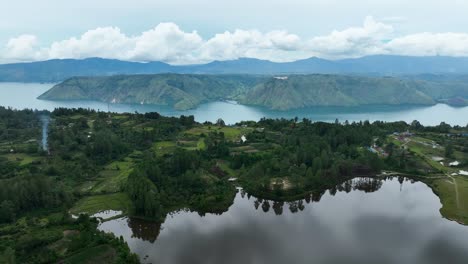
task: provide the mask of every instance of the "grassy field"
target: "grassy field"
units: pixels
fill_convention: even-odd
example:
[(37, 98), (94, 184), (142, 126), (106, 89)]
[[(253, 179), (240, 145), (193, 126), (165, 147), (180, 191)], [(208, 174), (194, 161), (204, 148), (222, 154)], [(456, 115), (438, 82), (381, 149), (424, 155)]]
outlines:
[(153, 149), (156, 154), (156, 155), (161, 156), (171, 153), (175, 150), (176, 146), (176, 143), (172, 141), (162, 141), (158, 142), (155, 142), (153, 146)]
[[(450, 162), (456, 159), (462, 160), (465, 154), (459, 152), (455, 152), (455, 158), (449, 159), (445, 158), (445, 148), (433, 140), (420, 136), (410, 137), (408, 142), (403, 142), (390, 135), (389, 140), (399, 146), (406, 146), (410, 152), (414, 153), (414, 157), (425, 163), (432, 168), (433, 175), (427, 175), (436, 179), (427, 179), (428, 184), (440, 198), (442, 205), (440, 211), (442, 215), (447, 218), (464, 224), (468, 224), (468, 177), (459, 175), (457, 176), (451, 176), (466, 168), (445, 166)], [(443, 158), (444, 165), (432, 158), (439, 157)]]
[(468, 224), (468, 177), (457, 176), (453, 178), (454, 182), (449, 179), (440, 179), (436, 180), (432, 183), (430, 185), (439, 196), (440, 199), (443, 206), (440, 210), (441, 214), (445, 217), (449, 219), (457, 221), (461, 223)]
[(30, 164), (35, 161), (40, 159), (41, 158), (37, 156), (33, 156), (23, 153), (14, 153), (10, 154), (6, 154), (3, 156), (9, 160), (9, 161), (18, 162), (19, 162), (20, 166), (22, 166)]
[(211, 132), (223, 132), (225, 136), (226, 139), (230, 141), (235, 141), (240, 140), (240, 137), (244, 134), (246, 134), (249, 130), (250, 132), (249, 128), (232, 127), (210, 126), (199, 126), (186, 131), (183, 133), (190, 135), (195, 135), (200, 136), (201, 134), (205, 134), (205, 135)]
[(218, 160), (217, 162), (217, 166), (223, 170), (223, 171), (227, 173), (229, 177), (238, 177), (238, 172), (237, 172), (229, 167), (229, 163), (226, 161), (222, 160)]
[(131, 202), (126, 193), (116, 193), (112, 194), (108, 194), (89, 196), (82, 199), (78, 201), (75, 205), (70, 211), (72, 214), (87, 213), (91, 215), (105, 210), (111, 210), (127, 212), (131, 206)]
[(88, 248), (74, 255), (63, 261), (63, 263), (71, 264), (90, 263), (114, 263), (116, 258), (116, 252), (111, 246), (107, 245), (99, 245), (99, 246)]
[(109, 193), (118, 192), (122, 190), (122, 188), (131, 172), (134, 163), (132, 159), (126, 157), (124, 161), (117, 161), (113, 162), (105, 167), (105, 169), (100, 174), (99, 180), (95, 186), (91, 190), (91, 192), (96, 194), (101, 193)]
[(90, 195), (105, 194), (120, 192), (125, 184), (128, 177), (132, 171), (135, 163), (139, 158), (140, 152), (135, 151), (135, 152), (126, 157), (122, 160), (112, 162), (105, 166), (103, 170), (99, 172), (99, 175), (94, 179), (86, 182), (82, 184), (77, 188), (79, 192), (85, 195), (88, 194)]
[(205, 142), (203, 138), (200, 138), (197, 143), (197, 147), (199, 150), (203, 150), (207, 147), (206, 146)]

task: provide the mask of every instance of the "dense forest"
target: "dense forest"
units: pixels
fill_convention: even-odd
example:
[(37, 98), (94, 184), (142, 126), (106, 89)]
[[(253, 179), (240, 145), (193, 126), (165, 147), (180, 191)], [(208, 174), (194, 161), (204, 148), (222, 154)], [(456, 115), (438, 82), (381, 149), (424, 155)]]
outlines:
[[(418, 122), (342, 122), (326, 123), (303, 119), (263, 119), (226, 126), (221, 119), (214, 123), (196, 123), (193, 116), (165, 117), (155, 113), (116, 114), (83, 109), (57, 109), (52, 112), (22, 111), (0, 108), (0, 240), (0, 262), (13, 263), (81, 262), (102, 263), (130, 263), (138, 261), (121, 239), (97, 230), (99, 222), (88, 215), (111, 209), (141, 219), (150, 219), (162, 224), (167, 214), (180, 209), (196, 211), (200, 214), (225, 212), (233, 202), (237, 187), (241, 187), (249, 194), (264, 199), (271, 199), (276, 209), (280, 209), (283, 202), (316, 195), (340, 185), (356, 176), (374, 176), (386, 171), (397, 172), (419, 177), (449, 173), (444, 167), (436, 166), (426, 159), (419, 144), (430, 145), (431, 151), (439, 151), (447, 161), (458, 160), (457, 170), (468, 167), (468, 127), (452, 127), (444, 123), (433, 127), (424, 127)], [(42, 143), (42, 132), (44, 119), (48, 121), (46, 149)]]

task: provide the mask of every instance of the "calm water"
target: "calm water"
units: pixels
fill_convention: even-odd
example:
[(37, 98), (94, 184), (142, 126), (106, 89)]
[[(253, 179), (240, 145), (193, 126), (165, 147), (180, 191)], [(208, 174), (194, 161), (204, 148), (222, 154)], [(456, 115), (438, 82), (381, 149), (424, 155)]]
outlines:
[(167, 116), (194, 115), (197, 121), (215, 121), (219, 118), (230, 124), (245, 120), (258, 120), (263, 117), (280, 118), (306, 117), (316, 121), (324, 121), (333, 122), (337, 118), (341, 121), (347, 120), (352, 121), (369, 120), (398, 121), (402, 120), (408, 122), (418, 120), (425, 125), (436, 125), (443, 121), (452, 125), (468, 125), (468, 107), (455, 108), (442, 104), (426, 107), (402, 106), (373, 106), (351, 107), (318, 107), (286, 111), (274, 111), (259, 107), (246, 106), (225, 102), (216, 102), (204, 104), (195, 109), (186, 111), (176, 111), (166, 106), (142, 105), (116, 104), (109, 104), (93, 101), (47, 101), (35, 99), (53, 85), (51, 84), (0, 83), (0, 105), (13, 107), (20, 109), (27, 108), (52, 110), (57, 107), (79, 107), (90, 108), (103, 111), (124, 112), (150, 112), (155, 111)]
[(402, 178), (385, 180), (378, 180), (366, 178), (357, 178), (333, 190), (329, 190), (322, 196), (318, 195), (290, 203), (282, 203), (260, 200), (239, 191), (233, 204), (226, 213), (220, 215), (208, 214), (203, 217), (194, 212), (179, 212), (167, 217), (163, 225), (134, 219), (122, 218), (102, 223), (100, 229), (124, 237), (133, 252), (138, 254), (143, 263), (276, 263), (398, 263), (402, 264), (467, 263), (468, 255), (468, 227), (443, 219), (439, 212), (441, 205), (439, 200), (425, 184), (419, 182), (413, 183)]

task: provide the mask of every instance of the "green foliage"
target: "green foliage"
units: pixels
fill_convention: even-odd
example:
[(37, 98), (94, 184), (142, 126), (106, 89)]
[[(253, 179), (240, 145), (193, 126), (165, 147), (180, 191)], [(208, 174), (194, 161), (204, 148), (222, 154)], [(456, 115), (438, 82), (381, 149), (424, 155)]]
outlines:
[[(128, 179), (127, 188), (127, 192), (134, 205), (135, 211), (134, 213), (137, 214), (155, 218), (161, 217), (162, 213), (161, 203), (158, 190), (154, 183), (147, 178), (147, 173), (152, 171), (156, 172), (156, 169), (150, 168), (146, 170), (139, 168), (133, 171), (130, 175)], [(157, 177), (154, 173), (152, 177)]]
[(0, 222), (10, 222), (14, 220), (16, 216), (16, 210), (15, 205), (12, 201), (8, 200), (3, 200), (0, 205)]
[(359, 105), (382, 104), (390, 105), (399, 104), (434, 104), (434, 100), (428, 95), (417, 89), (421, 86), (423, 87), (429, 84), (412, 81), (406, 81), (395, 78), (384, 78), (330, 75), (294, 75), (285, 80), (280, 80), (272, 78), (265, 82), (259, 84), (245, 96), (244, 103), (266, 106), (275, 109), (283, 110), (313, 106), (348, 106)]
[[(397, 140), (392, 133), (411, 130), (430, 139), (416, 138), (432, 148), (431, 139), (452, 148), (452, 157), (465, 163), (467, 144), (463, 134), (467, 128), (449, 126), (441, 122), (440, 126), (426, 127), (414, 122), (410, 125), (403, 122), (386, 123), (382, 122), (325, 123), (308, 120), (263, 119), (258, 122), (244, 122), (235, 126), (218, 126), (207, 123), (203, 125), (195, 122), (193, 116), (163, 117), (156, 113), (136, 114), (113, 114), (80, 109), (57, 109), (50, 114), (49, 143), (50, 153), (32, 153), (32, 149), (38, 146), (41, 123), (33, 121), (39, 113), (0, 109), (0, 202), (0, 255), (2, 262), (12, 262), (16, 258), (17, 263), (52, 262), (79, 263), (89, 261), (131, 263), (138, 261), (121, 240), (96, 230), (96, 222), (83, 215), (76, 221), (70, 219), (68, 212), (76, 213), (85, 212), (92, 214), (106, 209), (121, 210), (126, 213), (161, 220), (169, 213), (181, 209), (195, 210), (199, 213), (223, 213), (232, 204), (236, 191), (229, 178), (237, 178), (239, 184), (252, 194), (281, 201), (301, 197), (306, 193), (312, 193), (312, 199), (319, 199), (324, 190), (332, 188), (355, 176), (374, 175), (384, 169), (416, 174), (429, 168), (438, 168), (445, 172), (451, 171), (434, 161), (427, 161), (428, 148)], [(263, 210), (270, 211), (271, 204), (258, 202)], [(14, 154), (10, 153), (11, 141), (18, 147)], [(274, 203), (272, 209), (279, 213), (281, 206)], [(290, 210), (301, 210), (300, 204), (292, 205)], [(247, 142), (240, 142), (240, 135), (246, 135)], [(445, 192), (449, 189), (446, 184), (440, 191)], [(170, 83), (179, 86), (186, 85), (182, 83)], [(465, 169), (463, 163), (457, 169)], [(352, 187), (344, 185), (345, 190)]]
[[(69, 79), (55, 86), (39, 98), (53, 100), (88, 99), (108, 102), (152, 104), (173, 106), (177, 109), (186, 109), (193, 108), (204, 102), (225, 99), (235, 99), (246, 104), (265, 106), (274, 109), (282, 110), (314, 106), (345, 106), (382, 104), (389, 105), (411, 104), (422, 105), (435, 104), (437, 100), (457, 97), (462, 99), (468, 97), (468, 87), (454, 77), (454, 80), (424, 80), (402, 79), (386, 77), (372, 77), (312, 74), (306, 75), (289, 75), (287, 79), (279, 79), (271, 77), (244, 75), (203, 75), (181, 74), (159, 74), (155, 75), (137, 75), (98, 77), (77, 77)], [(448, 100), (442, 102), (453, 102)]]
[[(40, 143), (42, 125), (39, 120), (42, 113), (27, 110), (17, 111), (0, 107), (0, 183), (0, 224), (0, 263), (56, 263), (88, 247), (93, 247), (106, 243), (113, 253), (111, 262), (130, 263), (137, 263), (138, 259), (133, 255), (122, 241), (96, 230), (96, 224), (86, 225), (87, 230), (81, 230), (89, 238), (86, 242), (70, 247), (70, 237), (66, 234), (72, 230), (81, 228), (82, 222), (74, 222), (69, 218), (68, 210), (78, 194), (73, 189), (81, 183), (97, 176), (97, 171), (103, 169), (101, 164), (107, 160), (117, 159), (128, 153), (127, 149), (121, 148), (121, 134), (114, 133), (113, 126), (97, 124), (95, 131), (87, 124), (94, 124), (88, 119), (92, 115), (96, 115), (97, 119), (107, 118), (91, 111), (58, 109), (54, 114), (54, 120), (50, 123), (49, 137), (50, 155), (37, 151)], [(107, 130), (111, 135), (110, 139), (100, 135), (102, 144), (95, 148), (87, 138), (88, 132), (103, 133)], [(98, 151), (110, 152), (109, 156), (103, 155), (101, 160), (92, 151)], [(91, 151), (87, 152), (87, 146)], [(127, 195), (122, 193), (116, 195)]]
[(107, 77), (77, 77), (69, 79), (57, 85), (39, 97), (40, 99), (59, 100), (82, 99), (91, 99), (109, 102), (115, 101), (121, 103), (138, 103), (164, 105), (169, 105), (181, 110), (193, 108), (203, 102), (214, 100), (221, 98), (227, 99), (236, 97), (236, 96), (259, 81), (261, 77), (242, 75), (226, 75), (218, 76), (214, 75), (166, 74), (160, 74), (156, 75), (111, 76)]
[(445, 148), (445, 157), (449, 158), (453, 158), (454, 154), (454, 151), (453, 146), (450, 142)]
[(2, 251), (1, 253), (0, 251), (0, 261), (1, 263), (10, 264), (15, 264), (16, 262), (16, 258), (14, 249), (13, 249), (9, 247)]
[(90, 215), (103, 211), (108, 210), (120, 211), (124, 212), (128, 212), (131, 207), (131, 203), (127, 195), (127, 194), (119, 192), (119, 193), (108, 194), (88, 196), (85, 197), (76, 202), (76, 204), (69, 211), (74, 214), (86, 213)]
[(232, 202), (232, 198), (235, 192), (233, 187), (227, 181), (218, 179), (219, 176), (211, 175), (206, 172), (209, 168), (211, 162), (206, 162), (201, 154), (198, 152), (180, 149), (174, 152), (172, 156), (167, 158), (155, 157), (149, 153), (146, 154), (143, 160), (130, 176), (128, 180), (126, 189), (134, 205), (136, 214), (154, 218), (164, 218), (166, 214), (173, 210), (177, 209), (188, 208), (196, 210), (200, 213), (225, 211)]

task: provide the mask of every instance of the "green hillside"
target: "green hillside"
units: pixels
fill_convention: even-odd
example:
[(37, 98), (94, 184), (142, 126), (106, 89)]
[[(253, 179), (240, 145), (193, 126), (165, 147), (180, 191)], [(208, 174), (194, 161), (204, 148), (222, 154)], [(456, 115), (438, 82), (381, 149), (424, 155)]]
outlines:
[(297, 75), (289, 76), (286, 80), (272, 78), (266, 82), (262, 83), (258, 85), (246, 95), (242, 102), (247, 104), (260, 105), (275, 109), (284, 110), (312, 106), (347, 106), (377, 104), (393, 105), (404, 104), (435, 104), (434, 100), (428, 95), (416, 89), (412, 82), (400, 80), (395, 78), (378, 78), (358, 77), (327, 75)]
[(458, 80), (447, 79), (441, 80), (425, 80), (410, 78), (400, 79), (393, 77), (371, 77), (315, 74), (309, 75), (291, 75), (278, 77), (246, 75), (212, 75), (190, 74), (157, 74), (155, 75), (124, 75), (105, 77), (77, 77), (69, 79), (57, 85), (39, 97), (40, 99), (55, 100), (72, 100), (87, 99), (113, 103), (122, 103), (167, 105), (179, 110), (184, 110), (192, 108), (206, 102), (229, 99), (238, 101), (243, 104), (263, 106), (273, 109), (284, 110), (314, 106), (346, 106), (369, 105), (430, 105), (439, 102), (464, 105), (468, 98), (468, 83)]
[(56, 100), (78, 100), (87, 99), (118, 103), (131, 103), (144, 104), (167, 105), (173, 106), (176, 109), (183, 110), (193, 108), (201, 103), (215, 100), (228, 99), (235, 99), (240, 95), (245, 94), (245, 90), (257, 84), (261, 78), (253, 76), (241, 75), (224, 76), (167, 74), (159, 74), (155, 75), (123, 75), (107, 77), (77, 77), (69, 79), (57, 85), (39, 97), (39, 99)]

